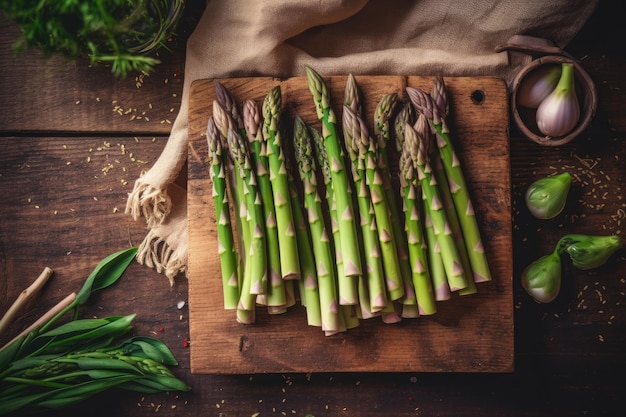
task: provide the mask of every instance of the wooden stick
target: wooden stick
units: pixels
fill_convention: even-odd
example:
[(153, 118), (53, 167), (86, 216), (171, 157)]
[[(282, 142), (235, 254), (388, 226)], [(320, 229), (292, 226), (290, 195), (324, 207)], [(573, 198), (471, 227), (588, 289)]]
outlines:
[(76, 297), (76, 293), (74, 292), (67, 296), (49, 310), (37, 320), (32, 324), (16, 336), (9, 342), (2, 347), (0, 351), (9, 345), (22, 336), (26, 335), (33, 330), (42, 326), (64, 309), (66, 307), (72, 303)]
[(4, 315), (0, 321), (0, 335), (3, 333), (13, 320), (18, 313), (43, 287), (53, 273), (52, 269), (45, 267), (43, 271), (40, 275), (28, 288), (24, 289)]

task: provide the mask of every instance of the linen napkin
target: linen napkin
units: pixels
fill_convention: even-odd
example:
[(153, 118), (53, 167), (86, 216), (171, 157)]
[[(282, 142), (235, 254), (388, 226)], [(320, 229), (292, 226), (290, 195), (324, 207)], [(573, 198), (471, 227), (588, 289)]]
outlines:
[(127, 201), (126, 212), (136, 220), (144, 218), (149, 230), (136, 255), (138, 262), (163, 273), (173, 285), (177, 276), (185, 274), (187, 259), (187, 209), (185, 181), (188, 140), (187, 132), (188, 98), (191, 82), (200, 79), (252, 76), (286, 77), (304, 75), (304, 66), (310, 66), (322, 75), (347, 74), (365, 74), (469, 76), (494, 75), (510, 82), (518, 71), (532, 59), (528, 54), (495, 51), (513, 35), (527, 35), (547, 39), (563, 49), (596, 9), (599, 0), (495, 0), (490, 2), (482, 0), (455, 1), (449, 0), (208, 0), (200, 21), (188, 39), (181, 106), (164, 149), (154, 165), (137, 179)]

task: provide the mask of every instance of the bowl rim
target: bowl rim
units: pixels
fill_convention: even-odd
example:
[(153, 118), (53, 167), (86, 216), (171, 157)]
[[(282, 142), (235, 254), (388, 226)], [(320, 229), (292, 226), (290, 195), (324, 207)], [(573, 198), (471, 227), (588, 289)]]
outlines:
[[(512, 83), (510, 102), (510, 109), (514, 120), (521, 133), (529, 139), (541, 145), (550, 146), (557, 146), (565, 144), (577, 137), (586, 129), (595, 115), (597, 107), (597, 91), (594, 83), (588, 74), (576, 60), (566, 56), (556, 55), (548, 55), (533, 60), (518, 72)], [(521, 82), (529, 73), (543, 65), (552, 64), (560, 64), (563, 63), (573, 63), (575, 70), (575, 78), (584, 90), (584, 96), (581, 111), (581, 118), (575, 128), (565, 136), (553, 137), (538, 134), (530, 129), (522, 118), (518, 110), (517, 99), (517, 94), (518, 88)]]

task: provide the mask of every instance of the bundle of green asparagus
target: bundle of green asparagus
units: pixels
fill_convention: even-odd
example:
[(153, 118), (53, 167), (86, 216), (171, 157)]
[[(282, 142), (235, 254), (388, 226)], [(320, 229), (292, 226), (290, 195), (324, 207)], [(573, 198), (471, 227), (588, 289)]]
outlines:
[[(281, 89), (277, 85), (268, 92), (260, 109), (253, 100), (244, 100), (242, 113), (231, 93), (216, 81), (216, 98), (207, 127), (210, 168), (216, 214), (225, 309), (236, 309), (238, 322), (246, 324), (254, 323), (256, 307), (265, 306), (270, 314), (282, 313), (299, 301), (305, 307), (308, 325), (320, 327), (327, 336), (359, 326), (360, 319), (379, 317), (386, 323), (437, 313), (437, 302), (450, 299), (453, 293), (464, 295), (476, 293), (476, 283), (491, 279), (468, 189), (447, 128), (448, 101), (442, 77), (435, 77), (432, 95), (408, 86), (406, 91), (410, 100), (402, 104), (396, 91), (383, 95), (375, 109), (373, 135), (369, 130), (355, 77), (349, 75), (345, 90), (340, 124), (332, 107), (330, 94), (322, 76), (307, 66), (306, 77), (319, 123), (319, 128), (295, 114), (292, 131), (287, 134), (283, 126)], [(393, 141), (398, 155), (399, 185), (393, 180), (388, 147)]]

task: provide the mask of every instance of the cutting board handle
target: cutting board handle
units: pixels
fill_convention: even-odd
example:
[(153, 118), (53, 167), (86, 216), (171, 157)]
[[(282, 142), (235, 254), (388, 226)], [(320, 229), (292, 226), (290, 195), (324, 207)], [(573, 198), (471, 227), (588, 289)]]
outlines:
[(528, 35), (513, 35), (504, 44), (497, 46), (495, 52), (512, 51), (523, 53), (534, 57), (552, 55), (563, 56), (576, 61), (576, 60), (573, 56), (556, 45), (555, 43), (548, 39), (536, 37)]

